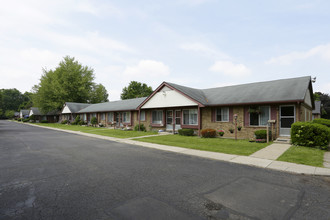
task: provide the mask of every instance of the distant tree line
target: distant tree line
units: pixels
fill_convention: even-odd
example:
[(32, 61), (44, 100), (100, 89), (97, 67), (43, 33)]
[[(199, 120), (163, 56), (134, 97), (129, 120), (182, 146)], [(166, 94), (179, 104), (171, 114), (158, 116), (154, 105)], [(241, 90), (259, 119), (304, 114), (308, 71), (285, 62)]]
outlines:
[(323, 118), (330, 119), (330, 98), (329, 94), (327, 94), (319, 92), (315, 92), (314, 95), (315, 102), (316, 101), (321, 101), (321, 106), (322, 104), (321, 111), (321, 117)]
[[(95, 79), (94, 70), (88, 66), (84, 66), (72, 57), (66, 56), (54, 70), (43, 69), (43, 73), (38, 84), (33, 86), (31, 92), (22, 93), (15, 88), (11, 89), (0, 89), (0, 118), (10, 118), (14, 117), (14, 113), (19, 111), (22, 109), (28, 109), (31, 107), (37, 107), (44, 113), (55, 110), (61, 110), (65, 102), (90, 103), (100, 103), (108, 101), (108, 94), (106, 89), (102, 84), (98, 84), (94, 82)], [(144, 83), (142, 83), (135, 81), (131, 81), (128, 86), (123, 88), (121, 96), (121, 99), (126, 99), (149, 96), (153, 92), (152, 88)]]

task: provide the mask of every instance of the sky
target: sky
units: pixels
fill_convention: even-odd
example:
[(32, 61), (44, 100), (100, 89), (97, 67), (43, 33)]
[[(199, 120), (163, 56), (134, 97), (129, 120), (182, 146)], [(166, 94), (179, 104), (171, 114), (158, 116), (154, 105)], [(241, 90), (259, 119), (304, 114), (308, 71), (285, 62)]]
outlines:
[(94, 69), (95, 83), (102, 83), (108, 91), (110, 101), (119, 100), (122, 89), (134, 80), (145, 83), (155, 89), (164, 81), (201, 89), (304, 76), (316, 77), (316, 81), (313, 85), (314, 92), (330, 93), (330, 1), (324, 0), (292, 0), (288, 1), (240, 0), (233, 1), (207, 0), (169, 0), (165, 1), (151, 0), (120, 1), (100, 0), (0, 0), (0, 88), (16, 88), (22, 92), (30, 91), (34, 85), (38, 84), (44, 69), (55, 69), (65, 56), (72, 56), (83, 65)]

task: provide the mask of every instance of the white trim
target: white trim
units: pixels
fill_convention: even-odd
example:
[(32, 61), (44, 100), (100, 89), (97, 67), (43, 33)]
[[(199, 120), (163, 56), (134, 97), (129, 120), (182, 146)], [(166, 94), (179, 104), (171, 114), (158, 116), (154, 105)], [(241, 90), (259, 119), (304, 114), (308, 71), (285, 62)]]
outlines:
[[(294, 105), (280, 105), (279, 108), (279, 135), (282, 136), (290, 136), (290, 135), (291, 128), (281, 128), (281, 118), (291, 118), (293, 117), (294, 121), (292, 122), (295, 123), (296, 121), (296, 106)], [(285, 116), (281, 116), (282, 107), (294, 107), (293, 113), (295, 114), (292, 116)], [(282, 133), (281, 131), (282, 129)], [(287, 134), (288, 132), (289, 134)], [(287, 132), (284, 132), (285, 131)]]

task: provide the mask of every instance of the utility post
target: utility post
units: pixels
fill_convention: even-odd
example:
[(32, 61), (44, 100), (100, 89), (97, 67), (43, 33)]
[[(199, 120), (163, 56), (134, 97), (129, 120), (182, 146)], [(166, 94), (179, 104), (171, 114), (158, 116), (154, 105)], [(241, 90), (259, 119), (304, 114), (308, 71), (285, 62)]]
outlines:
[(234, 118), (235, 130), (235, 140), (237, 140), (237, 121), (238, 115), (236, 114), (234, 114)]

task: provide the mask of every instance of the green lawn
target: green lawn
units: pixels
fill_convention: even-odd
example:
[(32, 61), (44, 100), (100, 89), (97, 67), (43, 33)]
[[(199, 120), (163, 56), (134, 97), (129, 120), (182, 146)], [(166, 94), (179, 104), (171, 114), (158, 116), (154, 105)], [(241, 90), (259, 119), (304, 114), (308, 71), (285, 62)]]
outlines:
[(249, 155), (269, 145), (270, 144), (264, 143), (254, 143), (256, 142), (251, 143), (247, 140), (238, 140), (236, 141), (232, 139), (216, 138), (202, 138), (194, 136), (167, 135), (163, 136), (148, 137), (137, 139), (135, 140), (140, 141), (154, 143), (166, 145), (175, 146), (193, 149), (208, 151), (218, 152), (230, 154), (243, 155)]
[(323, 162), (324, 150), (317, 149), (308, 147), (298, 146), (292, 146), (276, 160), (290, 162), (300, 164), (308, 165), (312, 166), (323, 167)]
[(62, 129), (67, 130), (80, 131), (85, 133), (89, 133), (106, 136), (120, 138), (125, 138), (138, 137), (148, 135), (154, 135), (158, 133), (156, 132), (150, 132), (130, 131), (126, 131), (118, 129), (99, 128), (95, 127), (90, 127), (75, 125), (66, 125), (55, 123), (34, 123), (37, 125)]

